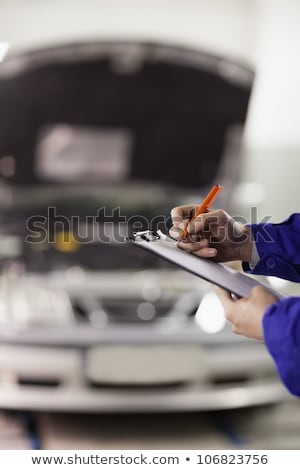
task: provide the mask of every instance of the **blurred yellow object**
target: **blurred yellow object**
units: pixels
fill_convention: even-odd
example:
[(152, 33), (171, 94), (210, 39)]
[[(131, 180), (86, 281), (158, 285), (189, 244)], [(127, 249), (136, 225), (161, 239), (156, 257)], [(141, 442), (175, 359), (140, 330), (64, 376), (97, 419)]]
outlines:
[(65, 252), (73, 252), (79, 249), (79, 242), (73, 237), (73, 233), (71, 232), (62, 231), (56, 233), (55, 243), (55, 247), (58, 251)]

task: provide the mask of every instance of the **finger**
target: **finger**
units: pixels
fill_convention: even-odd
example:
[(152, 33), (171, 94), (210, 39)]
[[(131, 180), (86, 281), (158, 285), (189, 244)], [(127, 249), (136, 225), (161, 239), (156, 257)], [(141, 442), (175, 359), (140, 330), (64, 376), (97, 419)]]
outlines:
[(195, 205), (182, 205), (184, 206), (179, 206), (174, 208), (171, 210), (171, 214), (172, 222), (175, 227), (178, 227), (184, 230), (188, 222), (192, 216), (197, 206)]
[(239, 329), (239, 328), (234, 325), (233, 324), (231, 328), (233, 333), (239, 335), (241, 335), (242, 334)]
[(169, 235), (176, 240), (178, 240), (182, 239), (184, 231), (184, 227), (182, 230), (180, 227), (172, 226), (169, 231)]
[(217, 209), (218, 210), (209, 211), (202, 214), (198, 216), (192, 221), (188, 224), (187, 229), (190, 233), (201, 233), (206, 230), (213, 232), (214, 228), (224, 226), (227, 222), (227, 214), (223, 210)]
[(279, 299), (271, 292), (266, 288), (262, 286), (256, 286), (252, 288), (250, 294), (248, 298), (252, 300), (252, 299), (261, 298), (269, 299), (275, 301)]
[(175, 207), (171, 210), (171, 214), (172, 220), (174, 219), (178, 219), (178, 220), (192, 217), (197, 207), (198, 206), (194, 205), (190, 204), (191, 205), (184, 205), (176, 207)]
[(196, 250), (190, 252), (194, 255), (205, 258), (212, 258), (216, 256), (217, 256), (217, 250), (214, 248), (203, 248)]
[(205, 257), (209, 258), (214, 257), (217, 255), (217, 250), (214, 248), (209, 247), (209, 243), (207, 239), (204, 239), (198, 242), (187, 241), (183, 240), (178, 242), (178, 247), (186, 251), (190, 252), (194, 255), (201, 257)]
[(208, 241), (205, 239), (202, 240), (197, 242), (193, 241), (189, 241), (188, 239), (184, 240), (180, 240), (177, 245), (178, 245), (178, 247), (187, 251), (195, 251), (199, 250), (203, 248), (207, 248), (208, 246)]
[(231, 293), (223, 289), (218, 286), (214, 285), (214, 289), (216, 293), (220, 299), (225, 309), (233, 305), (234, 303), (234, 301), (231, 296)]

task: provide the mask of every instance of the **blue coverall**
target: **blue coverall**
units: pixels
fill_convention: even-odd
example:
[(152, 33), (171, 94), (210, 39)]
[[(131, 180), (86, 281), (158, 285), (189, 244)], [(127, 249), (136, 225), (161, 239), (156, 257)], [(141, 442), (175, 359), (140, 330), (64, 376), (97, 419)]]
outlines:
[[(300, 297), (289, 297), (272, 304), (267, 308), (263, 318), (263, 331), (266, 347), (273, 358), (282, 381), (292, 394), (300, 396)], [(253, 274), (260, 274), (280, 277), (291, 281), (300, 282), (300, 214), (293, 214), (285, 221), (279, 224), (255, 224), (251, 226), (260, 259), (256, 266), (252, 270), (246, 263), (242, 264), (245, 270)]]

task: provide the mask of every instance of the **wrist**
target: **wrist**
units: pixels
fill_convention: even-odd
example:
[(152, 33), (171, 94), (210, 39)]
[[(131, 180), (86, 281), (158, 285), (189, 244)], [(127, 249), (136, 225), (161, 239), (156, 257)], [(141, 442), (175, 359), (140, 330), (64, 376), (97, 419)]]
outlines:
[(253, 244), (254, 242), (251, 227), (249, 226), (244, 226), (243, 229), (244, 240), (241, 244), (239, 254), (239, 259), (244, 262), (251, 263), (252, 257)]

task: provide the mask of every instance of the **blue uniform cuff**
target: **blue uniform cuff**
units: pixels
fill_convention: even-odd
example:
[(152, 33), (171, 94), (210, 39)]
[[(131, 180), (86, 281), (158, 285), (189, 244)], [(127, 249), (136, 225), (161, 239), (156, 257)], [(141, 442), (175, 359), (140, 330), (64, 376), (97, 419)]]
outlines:
[(251, 227), (254, 242), (256, 243), (256, 247), (260, 258), (257, 264), (252, 269), (248, 263), (243, 262), (242, 266), (245, 271), (252, 274), (274, 276), (283, 278), (291, 281), (300, 282), (300, 274), (294, 265), (286, 260), (286, 254), (283, 247), (287, 244), (282, 239), (282, 235), (279, 230), (280, 224), (253, 224)]

